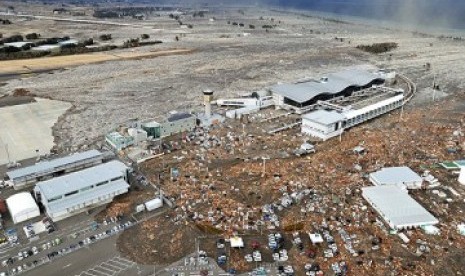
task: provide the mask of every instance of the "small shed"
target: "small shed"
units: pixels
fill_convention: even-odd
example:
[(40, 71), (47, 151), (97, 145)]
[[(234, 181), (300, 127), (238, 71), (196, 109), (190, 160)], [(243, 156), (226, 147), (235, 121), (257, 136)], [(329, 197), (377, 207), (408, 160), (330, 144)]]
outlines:
[(10, 196), (6, 201), (12, 219), (15, 224), (40, 216), (40, 212), (39, 208), (37, 204), (30, 193), (26, 192), (23, 192)]

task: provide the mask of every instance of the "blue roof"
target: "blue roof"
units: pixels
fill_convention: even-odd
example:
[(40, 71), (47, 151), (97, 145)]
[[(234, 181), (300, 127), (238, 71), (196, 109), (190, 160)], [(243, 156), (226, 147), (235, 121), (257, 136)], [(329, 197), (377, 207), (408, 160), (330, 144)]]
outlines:
[(167, 118), (168, 123), (169, 122), (173, 122), (179, 120), (185, 119), (193, 117), (193, 115), (188, 113), (177, 113), (175, 114), (174, 114)]
[(33, 175), (44, 175), (52, 173), (60, 170), (60, 167), (73, 164), (87, 159), (95, 158), (99, 158), (103, 159), (103, 154), (97, 150), (91, 150), (83, 152), (74, 154), (64, 157), (51, 160), (43, 161), (31, 166), (17, 169), (7, 172), (8, 177), (12, 180)]

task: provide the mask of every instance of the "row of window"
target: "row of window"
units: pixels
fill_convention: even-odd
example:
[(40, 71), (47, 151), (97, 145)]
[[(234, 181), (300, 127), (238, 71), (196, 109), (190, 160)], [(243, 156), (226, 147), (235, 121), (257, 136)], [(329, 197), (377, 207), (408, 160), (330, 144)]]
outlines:
[(398, 107), (402, 105), (403, 100), (399, 100), (397, 101), (392, 103), (388, 105), (383, 106), (379, 108), (353, 118), (346, 121), (345, 124), (349, 127), (360, 122), (374, 117), (385, 113)]
[(97, 204), (98, 203), (112, 198), (122, 193), (122, 191), (117, 191), (119, 192), (115, 192), (105, 195), (101, 196), (92, 200), (67, 208), (66, 209), (67, 212), (77, 211), (93, 204)]

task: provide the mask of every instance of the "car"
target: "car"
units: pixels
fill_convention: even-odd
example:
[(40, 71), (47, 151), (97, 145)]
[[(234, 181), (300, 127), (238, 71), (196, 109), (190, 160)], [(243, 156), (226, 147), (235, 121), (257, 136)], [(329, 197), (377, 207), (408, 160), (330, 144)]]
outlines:
[(2, 263), (3, 268), (4, 267), (8, 265), (8, 260), (3, 260)]
[(5, 276), (8, 275), (4, 272), (0, 272), (0, 276)]
[(24, 258), (30, 257), (29, 256), (29, 255), (27, 251), (23, 251), (22, 254)]
[(19, 273), (23, 271), (21, 270), (23, 270), (21, 266), (19, 266), (17, 268), (17, 272)]
[(34, 246), (33, 248), (32, 246), (32, 251), (33, 255), (35, 255), (39, 253), (39, 252), (38, 248)]
[(84, 244), (84, 240), (83, 242), (82, 240), (78, 242), (79, 247), (80, 246), (83, 246)]
[(22, 252), (19, 252), (17, 256), (17, 257), (19, 261), (23, 260), (24, 256), (23, 258)]

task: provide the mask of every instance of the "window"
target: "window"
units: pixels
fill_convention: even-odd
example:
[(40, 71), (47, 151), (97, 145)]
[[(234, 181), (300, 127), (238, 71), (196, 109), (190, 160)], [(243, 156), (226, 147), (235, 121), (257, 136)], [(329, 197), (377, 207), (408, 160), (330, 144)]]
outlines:
[(67, 193), (64, 195), (65, 197), (73, 195), (78, 193), (80, 191), (76, 190), (68, 193)]
[(123, 178), (124, 177), (121, 176), (113, 178), (109, 181), (112, 182), (119, 180)]
[(86, 187), (81, 189), (81, 193), (82, 192), (89, 190), (93, 188), (93, 185)]
[(105, 182), (101, 182), (95, 185), (96, 187), (101, 186), (109, 183), (106, 181)]
[(48, 201), (49, 203), (60, 199), (62, 198), (62, 196), (58, 196), (53, 198), (48, 199)]

